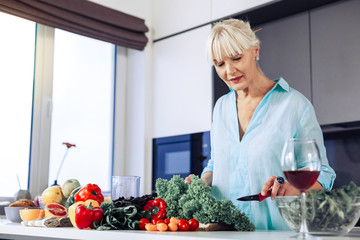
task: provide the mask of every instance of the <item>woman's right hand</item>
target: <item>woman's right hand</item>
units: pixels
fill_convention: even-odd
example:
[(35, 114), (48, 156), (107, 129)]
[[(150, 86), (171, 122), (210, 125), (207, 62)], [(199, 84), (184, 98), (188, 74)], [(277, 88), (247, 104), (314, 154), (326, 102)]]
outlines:
[[(205, 172), (201, 178), (204, 182), (206, 186), (211, 186), (212, 182), (212, 180), (213, 172), (211, 171), (207, 172)], [(191, 183), (191, 176), (195, 174), (190, 174), (189, 176), (185, 178), (184, 182), (187, 183)]]
[(191, 183), (191, 176), (194, 174), (190, 174), (189, 176), (185, 178), (184, 182), (187, 183)]

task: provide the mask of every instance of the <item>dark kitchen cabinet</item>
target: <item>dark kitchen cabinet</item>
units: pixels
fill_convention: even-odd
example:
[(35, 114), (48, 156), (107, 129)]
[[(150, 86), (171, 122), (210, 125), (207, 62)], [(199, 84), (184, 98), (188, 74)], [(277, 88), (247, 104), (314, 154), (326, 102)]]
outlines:
[[(341, 123), (347, 123), (343, 126), (357, 125), (360, 121), (360, 33), (359, 29), (360, 21), (360, 0), (343, 0), (312, 8), (290, 15), (254, 25), (253, 30), (263, 28), (256, 33), (260, 40), (260, 65), (265, 75), (272, 79), (282, 77), (294, 88), (302, 93), (313, 103), (320, 125), (337, 125)], [(227, 88), (216, 88), (214, 98), (228, 92)], [(255, 23), (261, 20), (256, 18), (256, 14), (249, 13)], [(245, 15), (239, 19), (247, 19)], [(214, 80), (217, 80), (215, 75)]]
[(359, 105), (360, 99), (360, 19), (360, 1), (356, 0), (350, 1), (342, 1), (310, 11), (311, 23), (311, 41), (312, 63), (313, 102), (320, 124), (330, 124), (344, 122), (360, 121), (360, 109)]
[(265, 75), (271, 79), (276, 79), (282, 76), (289, 84), (289, 85), (302, 93), (311, 101), (311, 83), (310, 60), (309, 25), (309, 17), (308, 12), (305, 12), (257, 26), (253, 29), (262, 29), (256, 33), (261, 42), (260, 45), (260, 59), (259, 64)]

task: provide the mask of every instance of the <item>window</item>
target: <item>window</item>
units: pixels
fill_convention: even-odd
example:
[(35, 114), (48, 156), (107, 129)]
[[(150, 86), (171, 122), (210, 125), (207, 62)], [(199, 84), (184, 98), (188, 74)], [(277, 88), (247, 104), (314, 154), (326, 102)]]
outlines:
[(77, 145), (69, 150), (57, 180), (60, 186), (68, 179), (77, 178), (83, 186), (88, 183), (97, 183), (103, 191), (110, 192), (113, 152), (113, 140), (115, 52), (115, 45), (57, 29), (51, 28), (4, 13), (0, 13), (0, 23), (7, 23), (0, 25), (1, 36), (0, 41), (0, 84), (0, 108), (1, 112), (0, 129), (0, 159), (1, 167), (0, 182), (5, 184), (0, 185), (0, 197), (12, 198), (19, 188), (30, 190), (34, 197), (42, 192), (45, 187), (53, 183), (57, 175), (60, 163), (66, 151), (66, 147), (62, 142), (67, 142)]
[(74, 178), (79, 180), (82, 185), (89, 183), (96, 183), (105, 191), (110, 191), (110, 187), (112, 160), (112, 149), (114, 86), (114, 45), (61, 30), (55, 28), (54, 51), (53, 96), (52, 100), (53, 104), (51, 129), (49, 185), (53, 183), (56, 178), (60, 163), (66, 151), (66, 147), (62, 142), (67, 142), (77, 145), (69, 150), (57, 180), (60, 186), (68, 179)]
[(6, 14), (0, 12), (0, 30), (1, 34), (0, 43), (0, 64), (1, 68), (0, 75), (0, 109), (1, 113), (0, 124), (0, 158), (1, 168), (0, 181), (1, 185), (0, 190), (0, 196), (7, 197), (13, 197), (19, 188), (28, 189), (31, 124), (34, 65), (35, 39), (36, 26), (34, 22), (26, 20)]

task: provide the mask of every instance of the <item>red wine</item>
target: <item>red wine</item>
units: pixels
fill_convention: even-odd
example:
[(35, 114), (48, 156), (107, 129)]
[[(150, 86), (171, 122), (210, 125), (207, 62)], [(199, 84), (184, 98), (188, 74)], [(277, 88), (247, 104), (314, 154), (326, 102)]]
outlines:
[(298, 171), (284, 171), (286, 178), (289, 182), (292, 185), (301, 191), (304, 191), (311, 187), (316, 181), (321, 171), (296, 170)]

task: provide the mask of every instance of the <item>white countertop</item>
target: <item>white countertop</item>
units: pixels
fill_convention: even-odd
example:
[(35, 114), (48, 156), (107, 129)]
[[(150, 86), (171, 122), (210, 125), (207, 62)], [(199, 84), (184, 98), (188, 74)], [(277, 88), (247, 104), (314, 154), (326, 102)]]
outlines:
[[(172, 239), (176, 240), (195, 239), (217, 239), (221, 240), (238, 239), (265, 240), (295, 239), (291, 237), (296, 236), (295, 232), (283, 231), (260, 231), (250, 232), (228, 231), (221, 231), (203, 232), (199, 231), (195, 232), (152, 232), (137, 230), (117, 230), (107, 231), (85, 230), (80, 230), (73, 228), (59, 228), (27, 227), (17, 223), (12, 223), (5, 219), (0, 219), (0, 239), (48, 239), (82, 239), (87, 240), (96, 239), (109, 240), (113, 239), (138, 240), (146, 239), (163, 240), (167, 240)], [(325, 240), (330, 239), (360, 239), (360, 228), (356, 228), (345, 236), (323, 236), (316, 238)]]

